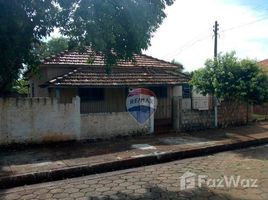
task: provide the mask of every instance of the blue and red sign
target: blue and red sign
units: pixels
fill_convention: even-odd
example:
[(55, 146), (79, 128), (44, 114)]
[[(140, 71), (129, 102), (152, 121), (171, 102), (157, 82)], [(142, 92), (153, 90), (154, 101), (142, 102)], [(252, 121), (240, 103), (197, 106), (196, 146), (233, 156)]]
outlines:
[(126, 106), (128, 111), (135, 119), (138, 123), (143, 124), (155, 113), (157, 106), (157, 102), (156, 95), (151, 90), (144, 88), (137, 88), (130, 91), (126, 101)]

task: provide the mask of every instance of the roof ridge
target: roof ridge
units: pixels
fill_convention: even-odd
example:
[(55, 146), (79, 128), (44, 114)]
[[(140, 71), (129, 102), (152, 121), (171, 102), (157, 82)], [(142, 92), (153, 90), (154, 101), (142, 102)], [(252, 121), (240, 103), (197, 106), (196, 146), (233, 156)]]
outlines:
[(40, 85), (40, 87), (46, 86), (50, 84), (56, 84), (58, 83), (54, 83), (64, 78), (66, 78), (71, 75), (79, 71), (81, 68), (77, 68), (73, 70), (71, 70), (71, 71), (58, 76), (56, 76), (53, 78), (47, 81), (43, 84)]
[(51, 59), (54, 58), (61, 56), (65, 55), (64, 54), (69, 52), (68, 48), (67, 50), (62, 51), (58, 53), (50, 55), (42, 59), (41, 61), (44, 65), (44, 63), (42, 62), (47, 61)]
[[(80, 64), (83, 65), (98, 65), (104, 65), (104, 55), (95, 51), (90, 47), (85, 48), (85, 52), (80, 52), (82, 53), (80, 54), (85, 56), (83, 57), (76, 56), (79, 51), (75, 49), (70, 50), (66, 50), (53, 55), (51, 55), (43, 59), (42, 64), (45, 65), (76, 65), (76, 66)], [(177, 67), (182, 68), (184, 67), (180, 64), (173, 63), (144, 54), (138, 54), (134, 53), (135, 54), (133, 54), (135, 62), (131, 58), (130, 60), (126, 60), (122, 59), (118, 61), (118, 65), (123, 65), (132, 67), (137, 66), (142, 66), (160, 68), (166, 67), (169, 68), (173, 68)], [(89, 64), (87, 63), (86, 58), (87, 56), (92, 57), (97, 59), (95, 63)]]
[[(165, 62), (165, 63), (177, 66), (183, 68), (183, 65), (169, 62), (170, 61), (166, 61), (162, 59), (156, 58), (152, 56), (145, 54), (140, 54), (142, 56), (143, 56), (153, 59), (163, 62)], [(138, 54), (136, 54), (138, 55), (140, 55)]]

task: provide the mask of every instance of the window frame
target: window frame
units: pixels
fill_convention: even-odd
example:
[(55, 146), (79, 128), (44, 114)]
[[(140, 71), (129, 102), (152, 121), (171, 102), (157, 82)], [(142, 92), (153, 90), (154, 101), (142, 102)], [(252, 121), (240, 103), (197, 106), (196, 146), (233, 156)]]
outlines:
[(103, 88), (79, 88), (78, 91), (79, 96), (82, 102), (91, 101), (104, 101), (105, 99), (105, 89)]

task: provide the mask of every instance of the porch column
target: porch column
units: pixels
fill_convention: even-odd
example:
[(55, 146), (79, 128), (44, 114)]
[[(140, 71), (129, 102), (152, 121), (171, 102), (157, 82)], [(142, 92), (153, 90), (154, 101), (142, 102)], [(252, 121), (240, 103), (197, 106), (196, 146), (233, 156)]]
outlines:
[(55, 91), (56, 95), (56, 98), (59, 102), (60, 98), (60, 89), (58, 88), (57, 87)]

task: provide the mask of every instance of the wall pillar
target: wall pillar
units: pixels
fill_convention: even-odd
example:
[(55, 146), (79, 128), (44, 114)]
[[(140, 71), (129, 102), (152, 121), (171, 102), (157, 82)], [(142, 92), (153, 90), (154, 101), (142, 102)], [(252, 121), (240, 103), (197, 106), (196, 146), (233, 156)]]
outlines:
[(172, 107), (173, 111), (173, 128), (175, 131), (179, 131), (180, 130), (181, 116), (181, 101), (179, 97), (173, 97), (173, 109)]

